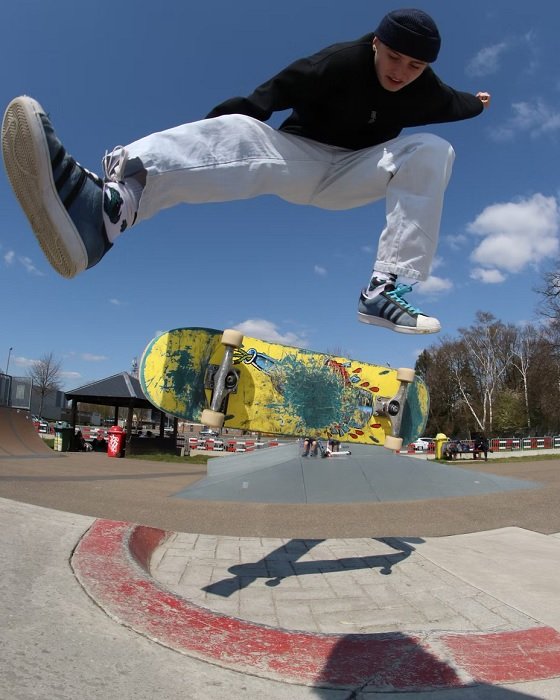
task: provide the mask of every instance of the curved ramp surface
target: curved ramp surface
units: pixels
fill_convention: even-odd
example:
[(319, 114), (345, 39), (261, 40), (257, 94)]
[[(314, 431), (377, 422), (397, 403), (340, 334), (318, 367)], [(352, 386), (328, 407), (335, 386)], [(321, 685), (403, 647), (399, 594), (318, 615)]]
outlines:
[(42, 457), (46, 458), (59, 457), (43, 440), (38, 434), (27, 411), (4, 407), (0, 407), (0, 458), (35, 458)]

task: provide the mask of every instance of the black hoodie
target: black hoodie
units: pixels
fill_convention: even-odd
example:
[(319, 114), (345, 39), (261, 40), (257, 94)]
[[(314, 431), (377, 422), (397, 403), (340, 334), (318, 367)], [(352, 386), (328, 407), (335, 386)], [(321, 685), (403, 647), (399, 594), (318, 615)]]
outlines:
[(372, 45), (374, 34), (370, 33), (355, 41), (336, 44), (326, 48), (311, 56), (296, 61), (259, 87), (249, 97), (234, 97), (215, 107), (206, 117), (210, 118), (228, 114), (244, 114), (262, 121), (268, 120), (273, 112), (291, 109), (293, 113), (280, 125), (280, 130), (327, 144), (353, 150), (365, 148), (385, 142), (399, 135), (403, 128), (472, 118), (482, 112), (483, 106), (480, 100), (472, 94), (458, 91), (444, 84), (428, 66), (416, 80), (396, 92), (387, 91), (380, 84), (376, 75)]

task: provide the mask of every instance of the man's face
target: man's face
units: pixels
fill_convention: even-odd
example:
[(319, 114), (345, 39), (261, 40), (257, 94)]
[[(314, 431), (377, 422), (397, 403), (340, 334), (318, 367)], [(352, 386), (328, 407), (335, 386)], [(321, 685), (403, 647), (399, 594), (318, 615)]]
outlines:
[(382, 42), (375, 36), (373, 40), (373, 45), (375, 53), (375, 68), (378, 79), (383, 88), (392, 92), (396, 92), (412, 82), (419, 77), (429, 64), (419, 60), (398, 52), (392, 49)]

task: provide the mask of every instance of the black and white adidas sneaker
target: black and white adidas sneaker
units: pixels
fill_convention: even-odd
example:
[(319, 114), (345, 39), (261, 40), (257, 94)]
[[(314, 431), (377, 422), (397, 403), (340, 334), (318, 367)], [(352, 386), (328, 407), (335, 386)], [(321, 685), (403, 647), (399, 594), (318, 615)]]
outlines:
[(371, 284), (367, 290), (363, 290), (360, 296), (358, 308), (358, 320), (364, 323), (381, 326), (400, 333), (411, 334), (426, 334), (440, 331), (441, 325), (437, 318), (428, 316), (405, 300), (404, 295), (412, 291), (411, 285), (395, 284), (391, 281), (381, 281), (377, 284)]

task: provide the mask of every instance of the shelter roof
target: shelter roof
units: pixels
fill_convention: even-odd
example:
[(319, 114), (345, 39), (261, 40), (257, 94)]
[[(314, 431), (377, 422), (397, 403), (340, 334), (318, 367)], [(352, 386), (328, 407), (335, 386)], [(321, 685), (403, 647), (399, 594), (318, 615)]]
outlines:
[(127, 372), (123, 372), (104, 379), (88, 384), (65, 393), (66, 399), (100, 405), (121, 406), (131, 406), (141, 408), (155, 408), (149, 401), (142, 390), (140, 382), (136, 377)]

